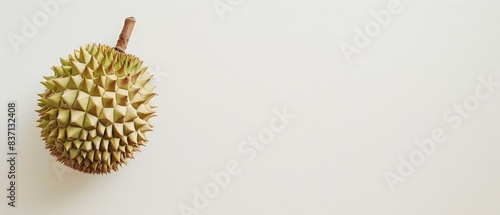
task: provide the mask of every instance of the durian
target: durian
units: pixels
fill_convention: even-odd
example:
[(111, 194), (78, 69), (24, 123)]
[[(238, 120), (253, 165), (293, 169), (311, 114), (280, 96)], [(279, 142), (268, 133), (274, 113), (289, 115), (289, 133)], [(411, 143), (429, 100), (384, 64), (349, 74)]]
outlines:
[(140, 151), (140, 147), (147, 143), (146, 132), (151, 131), (153, 126), (149, 122), (152, 117), (156, 116), (155, 107), (150, 101), (156, 94), (154, 90), (155, 86), (149, 83), (153, 75), (147, 72), (147, 67), (142, 66), (143, 62), (139, 58), (124, 52), (136, 19), (129, 17), (126, 21), (116, 48), (98, 44), (89, 44), (76, 50), (66, 59), (60, 59), (61, 65), (52, 67), (54, 75), (46, 77), (42, 83), (46, 88), (45, 92), (41, 93), (38, 101), (39, 125), (46, 149), (63, 164), (74, 169), (85, 173), (104, 174), (115, 171), (130, 158), (134, 158), (134, 153)]

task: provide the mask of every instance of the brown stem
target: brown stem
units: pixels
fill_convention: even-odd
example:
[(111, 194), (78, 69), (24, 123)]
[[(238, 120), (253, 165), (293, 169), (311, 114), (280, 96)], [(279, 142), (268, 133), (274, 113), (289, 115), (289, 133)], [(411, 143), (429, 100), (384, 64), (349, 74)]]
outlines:
[(126, 49), (131, 35), (136, 22), (134, 17), (130, 17), (126, 18), (120, 35), (116, 45), (115, 48), (116, 50), (121, 52), (124, 53)]

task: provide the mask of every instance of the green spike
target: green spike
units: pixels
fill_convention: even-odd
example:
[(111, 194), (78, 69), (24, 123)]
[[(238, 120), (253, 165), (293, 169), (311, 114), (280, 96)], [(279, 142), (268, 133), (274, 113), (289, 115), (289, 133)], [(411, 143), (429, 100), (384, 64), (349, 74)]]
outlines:
[(117, 104), (123, 106), (127, 106), (127, 105), (129, 101), (128, 96), (128, 92), (126, 90), (120, 89), (116, 92), (116, 100)]
[(89, 100), (89, 102), (87, 106), (87, 112), (95, 116), (99, 116), (101, 112), (103, 107), (102, 105), (102, 101), (101, 97), (93, 96), (91, 96)]
[(94, 85), (92, 89), (89, 94), (92, 96), (101, 96), (103, 95), (105, 91), (103, 87), (102, 89), (102, 87), (98, 85)]
[(65, 141), (63, 144), (64, 149), (66, 150), (64, 151), (69, 151), (72, 145), (72, 142), (68, 141)]
[(84, 158), (83, 159), (82, 155), (78, 156), (76, 158), (77, 163), (80, 165), (82, 162)]
[(92, 150), (92, 142), (90, 141), (84, 141), (80, 148), (81, 149), (88, 152), (88, 151)]
[(110, 159), (110, 152), (106, 151), (103, 151), (102, 154), (102, 161), (109, 163), (110, 162), (109, 157)]
[(79, 90), (65, 90), (62, 96), (62, 98), (64, 102), (68, 107), (72, 107), (78, 95)]
[(69, 84), (70, 78), (68, 77), (62, 77), (64, 78), (60, 78), (54, 79), (52, 80), (56, 87), (57, 87), (57, 91), (62, 91), (66, 89), (67, 89), (67, 88)]
[(89, 52), (81, 47), (79, 54), (80, 52), (79, 60), (81, 63), (88, 64), (90, 61), (92, 56), (91, 56)]
[[(78, 98), (73, 105), (73, 108), (80, 111), (87, 111), (88, 105), (90, 98), (88, 95), (87, 96), (82, 98)], [(84, 93), (82, 92), (80, 92), (79, 95), (79, 97)]]
[(103, 108), (103, 109), (100, 114), (98, 118), (99, 118), (99, 120), (103, 125), (108, 126), (112, 124), (113, 122), (113, 108)]
[(102, 151), (107, 151), (109, 146), (109, 139), (102, 139), (100, 146), (99, 150), (100, 149)]
[(53, 80), (47, 80), (49, 81), (41, 82), (47, 89), (48, 89), (52, 91), (56, 91), (58, 89), (56, 84), (55, 84)]
[(80, 76), (71, 76), (69, 79), (69, 84), (67, 86), (68, 89), (79, 89), (81, 82), (82, 84), (83, 78)]
[(82, 77), (86, 79), (93, 79), (94, 77), (94, 70), (88, 67), (87, 66), (81, 74)]
[(60, 61), (63, 66), (70, 66), (70, 62), (69, 59), (66, 59), (60, 58)]
[(63, 128), (69, 125), (70, 119), (70, 110), (62, 109), (60, 109), (58, 113), (57, 120), (58, 127)]
[(54, 66), (50, 68), (54, 71), (54, 75), (57, 77), (61, 77), (63, 76), (65, 72), (62, 66)]
[(135, 131), (136, 130), (134, 126), (134, 122), (126, 122), (124, 123), (123, 124), (123, 132), (124, 130), (123, 134), (125, 135), (128, 135)]
[(120, 140), (119, 138), (112, 138), (110, 141), (109, 147), (109, 151), (112, 152), (117, 151), (119, 146)]
[(102, 137), (98, 136), (96, 137), (92, 140), (92, 145), (94, 149), (98, 149), (100, 148), (101, 140), (102, 142)]
[(91, 55), (96, 55), (96, 54), (98, 51), (98, 46), (96, 44), (92, 44), (91, 47), (91, 49), (89, 51)]
[(106, 76), (106, 73), (105, 66), (103, 66), (102, 64), (100, 65), (95, 69), (94, 74), (95, 77), (104, 76)]
[(100, 65), (95, 57), (92, 56), (88, 64), (87, 65), (90, 69), (94, 70), (98, 68)]
[(133, 145), (137, 145), (138, 144), (137, 139), (137, 132), (136, 131), (132, 132), (129, 136), (128, 134), (128, 140), (129, 144)]
[(79, 138), (81, 130), (82, 130), (82, 128), (70, 126), (69, 125), (66, 129), (67, 139), (70, 140), (75, 140)]
[(113, 136), (115, 137), (119, 137), (123, 135), (123, 130), (124, 130), (123, 126), (124, 127), (122, 123), (115, 123), (113, 126)]
[(138, 117), (137, 115), (137, 111), (133, 106), (130, 105), (127, 107), (127, 111), (125, 115), (124, 121), (127, 122), (132, 122)]
[(85, 120), (84, 118), (83, 128), (87, 130), (91, 130), (96, 128), (98, 119), (96, 116), (89, 114), (87, 114)]
[(62, 92), (58, 92), (54, 93), (48, 97), (48, 99), (51, 103), (51, 106), (54, 107), (59, 107), (59, 106), (61, 102), (61, 100)]
[(125, 116), (126, 114), (127, 108), (128, 107), (122, 106), (117, 105), (114, 109), (114, 122), (123, 123), (124, 121)]
[(102, 100), (103, 107), (107, 108), (111, 108), (115, 107), (115, 101), (113, 97), (104, 96), (103, 95)]
[(83, 126), (86, 113), (84, 111), (72, 110), (71, 109), (71, 114), (70, 125), (77, 127), (83, 128), (85, 126)]
[(70, 159), (74, 159), (80, 154), (80, 150), (78, 149), (73, 148), (69, 150)]
[(78, 140), (75, 140), (71, 143), (73, 143), (73, 148), (75, 148), (79, 149), (83, 142), (77, 139)]
[(90, 94), (91, 90), (94, 85), (93, 81), (85, 79), (81, 84), (79, 89), (84, 92)]
[(94, 160), (94, 156), (95, 152), (96, 151), (92, 150), (88, 152), (87, 157), (89, 160), (93, 162)]
[(119, 78), (117, 81), (117, 86), (121, 89), (128, 90), (130, 85), (128, 84), (130, 83), (129, 78), (130, 76), (128, 75), (122, 78)]
[(107, 91), (111, 92), (115, 92), (116, 90), (117, 84), (117, 80), (110, 77), (108, 77), (105, 82), (104, 89)]
[(112, 156), (112, 160), (118, 163), (122, 162), (121, 161), (120, 157), (121, 153), (118, 151), (113, 152), (111, 154)]
[(65, 73), (65, 74), (62, 75), (65, 77), (69, 76), (73, 74), (73, 70), (72, 68), (74, 67), (70, 66), (64, 66), (62, 67)]
[(115, 72), (115, 75), (119, 78), (125, 77), (128, 73), (125, 69), (125, 66), (123, 66)]
[(57, 141), (60, 142), (66, 141), (66, 133), (64, 128), (58, 128), (58, 132)]
[(72, 73), (70, 74), (75, 75), (77, 75), (82, 73), (85, 69), (87, 67), (86, 64), (80, 62), (74, 61), (71, 62), (72, 66)]
[(95, 84), (99, 86), (104, 88), (105, 86), (106, 80), (106, 76), (99, 76), (101, 77), (97, 77), (93, 80)]

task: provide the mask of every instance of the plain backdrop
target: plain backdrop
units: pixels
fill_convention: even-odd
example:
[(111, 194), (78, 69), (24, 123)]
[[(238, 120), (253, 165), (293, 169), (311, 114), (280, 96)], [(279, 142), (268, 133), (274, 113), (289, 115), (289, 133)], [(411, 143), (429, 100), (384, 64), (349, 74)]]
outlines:
[[(353, 44), (357, 29), (376, 19), (370, 13), (387, 9), (388, 0), (243, 0), (123, 1), (67, 1), (38, 28), (36, 33), (14, 49), (8, 35), (22, 35), (24, 19), (31, 20), (45, 11), (39, 5), (50, 1), (3, 0), (0, 9), (0, 51), (2, 82), (0, 86), (0, 161), (0, 215), (41, 214), (54, 215), (147, 214), (182, 215), (179, 207), (183, 204), (193, 207), (194, 190), (201, 190), (211, 181), (210, 172), (224, 171), (227, 161), (235, 160), (240, 163), (241, 173), (231, 178), (230, 184), (219, 192), (199, 214), (214, 215), (301, 215), (305, 214), (354, 215), (374, 214), (387, 215), (500, 215), (500, 89), (478, 105), (456, 130), (442, 115), (474, 94), (480, 77), (491, 77), (500, 82), (500, 2), (492, 0), (401, 0), (402, 13), (393, 15), (390, 23), (364, 47), (347, 62), (339, 46), (343, 43)], [(87, 175), (62, 168), (44, 147), (37, 125), (37, 93), (43, 92), (42, 77), (53, 74), (50, 68), (80, 46), (90, 43), (115, 44), (124, 19), (132, 15), (138, 20), (127, 51), (141, 58), (155, 75), (157, 116), (153, 121), (155, 131), (148, 133), (149, 144), (119, 171), (105, 176)], [(392, 192), (384, 176), (387, 171), (397, 173), (400, 156), (406, 158), (418, 148), (413, 141), (427, 139), (435, 128), (443, 128), (448, 138)], [(18, 188), (16, 208), (7, 207), (6, 117), (9, 100), (18, 102)], [(276, 110), (285, 109), (296, 116), (283, 131), (275, 134), (273, 141), (250, 162), (237, 151), (241, 143), (267, 127)], [(222, 20), (213, 4), (228, 6)]]

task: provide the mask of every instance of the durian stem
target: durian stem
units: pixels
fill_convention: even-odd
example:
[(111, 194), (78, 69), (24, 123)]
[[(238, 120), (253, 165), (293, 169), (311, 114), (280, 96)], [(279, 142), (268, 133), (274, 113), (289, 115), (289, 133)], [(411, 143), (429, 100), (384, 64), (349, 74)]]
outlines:
[(126, 49), (131, 35), (136, 22), (134, 17), (129, 17), (125, 19), (124, 25), (116, 45), (115, 48), (118, 51), (124, 53)]

